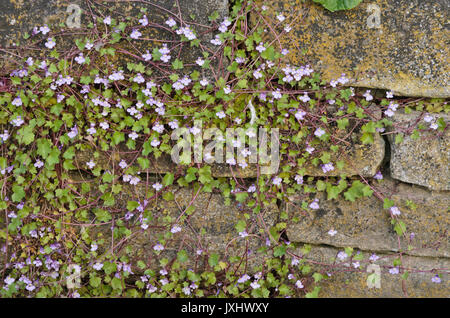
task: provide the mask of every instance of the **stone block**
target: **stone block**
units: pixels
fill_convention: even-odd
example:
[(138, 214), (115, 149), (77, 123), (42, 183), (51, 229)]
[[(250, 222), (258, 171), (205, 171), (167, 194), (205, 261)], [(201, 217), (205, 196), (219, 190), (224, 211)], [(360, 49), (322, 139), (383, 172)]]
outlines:
[[(267, 207), (258, 215), (243, 210), (243, 205), (231, 199), (231, 205), (227, 207), (221, 194), (201, 192), (197, 193), (197, 189), (172, 186), (171, 191), (174, 195), (174, 200), (166, 201), (160, 198), (150, 201), (146, 209), (151, 210), (151, 219), (148, 223), (149, 227), (145, 230), (138, 227), (133, 227), (134, 234), (122, 245), (116, 246), (115, 253), (123, 253), (125, 247), (130, 249), (133, 260), (142, 260), (152, 267), (159, 265), (159, 260), (165, 256), (170, 261), (176, 259), (178, 251), (182, 249), (186, 250), (189, 256), (189, 261), (185, 265), (193, 269), (203, 266), (208, 263), (208, 259), (205, 255), (215, 253), (220, 254), (221, 260), (228, 261), (231, 256), (242, 258), (231, 266), (250, 269), (263, 263), (264, 255), (256, 250), (265, 245), (265, 236), (258, 231), (275, 225), (278, 218), (278, 207), (274, 204)], [(126, 210), (126, 204), (128, 200), (136, 200), (136, 196), (144, 198), (149, 190), (143, 185), (123, 185), (122, 192), (118, 197), (114, 208)], [(111, 245), (111, 230), (109, 225), (94, 227), (91, 234), (93, 239), (102, 238), (106, 240), (105, 248)], [(241, 237), (234, 226), (240, 220), (245, 220), (244, 213), (249, 213), (250, 218), (247, 222), (249, 226), (248, 232), (249, 236), (245, 238)], [(181, 227), (181, 231), (165, 238), (164, 233), (168, 232), (176, 224)], [(161, 242), (165, 248), (159, 256), (155, 253), (154, 246)], [(134, 222), (139, 212), (135, 211), (135, 215), (129, 222)], [(191, 212), (185, 212), (190, 205), (195, 209)], [(202, 250), (203, 254), (197, 255), (197, 250)]]
[[(382, 0), (364, 1), (352, 10), (330, 12), (312, 1), (290, 0), (265, 1), (259, 0), (255, 2), (259, 8), (265, 4), (268, 8), (268, 14), (265, 18), (277, 32), (283, 32), (283, 27), (289, 25), (293, 30), (280, 37), (281, 47), (291, 50), (288, 55), (290, 63), (294, 65), (310, 64), (313, 69), (322, 72), (324, 80), (329, 81), (339, 78), (343, 72), (352, 79), (347, 85), (392, 90), (395, 94), (407, 96), (450, 97), (449, 75), (450, 71), (448, 57), (450, 52), (446, 40), (448, 36), (447, 22), (448, 18), (448, 0)], [(281, 23), (275, 18), (280, 12), (287, 18)], [(251, 13), (253, 21), (259, 18), (259, 14)]]
[[(430, 124), (424, 122), (420, 112), (415, 111), (408, 114), (398, 112), (392, 118), (394, 125), (404, 128), (414, 127), (418, 120), (425, 125), (428, 131), (422, 131), (419, 138), (415, 139), (410, 135), (406, 135), (400, 143), (396, 144), (395, 141), (396, 134), (388, 134), (391, 149), (390, 164), (391, 176), (396, 179), (405, 182), (424, 186), (432, 190), (450, 190), (450, 130), (446, 129), (443, 133), (435, 130), (429, 129)], [(435, 122), (436, 118), (443, 117), (448, 128), (450, 122), (450, 115), (442, 113), (430, 115)]]
[[(432, 192), (419, 187), (405, 184), (397, 184), (392, 180), (386, 179), (381, 181), (380, 188), (387, 193), (394, 193), (392, 198), (401, 212), (399, 219), (405, 223), (407, 233), (399, 239), (392, 225), (389, 210), (383, 209), (383, 202), (374, 196), (358, 199), (354, 202), (347, 201), (342, 197), (336, 200), (326, 200), (326, 195), (322, 193), (316, 195), (320, 209), (305, 211), (301, 208), (301, 200), (297, 197), (291, 197), (291, 201), (284, 204), (283, 209), (288, 212), (290, 221), (294, 217), (300, 218), (298, 223), (289, 222), (287, 229), (287, 234), (290, 241), (307, 243), (319, 245), (324, 244), (339, 247), (351, 247), (369, 251), (378, 251), (385, 252), (402, 250), (408, 255), (449, 257), (450, 253), (448, 231), (450, 224), (449, 214), (450, 198), (446, 192)], [(417, 206), (415, 210), (407, 207), (407, 200), (414, 202)], [(327, 234), (332, 228), (338, 232), (333, 236)], [(411, 240), (411, 232), (414, 236)], [(411, 246), (410, 251), (407, 246)]]
[[(393, 268), (393, 261), (398, 255), (376, 253), (379, 258), (376, 262), (369, 261), (372, 252), (362, 251), (363, 259), (360, 263), (360, 267), (355, 269), (349, 258), (342, 261), (336, 258), (337, 254), (344, 250), (331, 247), (317, 246), (312, 246), (310, 253), (305, 255), (305, 260), (315, 262), (310, 264), (314, 270), (322, 270), (331, 274), (331, 276), (319, 282), (321, 289), (319, 293), (319, 298), (401, 298), (405, 297), (420, 298), (447, 298), (449, 294), (448, 270), (450, 263), (449, 258), (437, 258), (402, 256), (402, 263), (399, 267), (399, 274), (390, 274), (389, 269)], [(367, 281), (370, 274), (374, 273), (374, 269), (366, 270), (371, 263), (380, 268), (380, 280), (379, 289), (375, 286), (369, 288)], [(431, 280), (439, 269), (441, 277), (441, 283), (435, 283)], [(409, 272), (407, 279), (403, 280), (401, 276), (405, 271)], [(330, 264), (335, 266), (320, 265), (316, 263)], [(301, 255), (300, 249), (295, 254)], [(429, 272), (435, 269), (436, 272)]]

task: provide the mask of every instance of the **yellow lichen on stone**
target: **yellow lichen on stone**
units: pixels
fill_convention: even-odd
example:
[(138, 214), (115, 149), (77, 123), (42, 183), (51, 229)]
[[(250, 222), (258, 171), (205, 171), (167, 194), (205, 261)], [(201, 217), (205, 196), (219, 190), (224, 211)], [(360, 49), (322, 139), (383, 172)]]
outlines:
[[(322, 78), (327, 81), (335, 79), (345, 72), (351, 79), (349, 85), (393, 90), (396, 95), (436, 97), (450, 97), (449, 73), (449, 49), (445, 39), (449, 39), (449, 31), (445, 29), (445, 18), (441, 13), (445, 8), (445, 1), (423, 1), (409, 4), (399, 0), (381, 0), (371, 1), (370, 5), (375, 6), (379, 9), (380, 26), (372, 28), (368, 21), (374, 13), (369, 8), (369, 4), (364, 2), (352, 10), (331, 13), (315, 3), (284, 0), (268, 3), (258, 0), (257, 5), (264, 4), (269, 7), (266, 17), (281, 32), (285, 24), (290, 24), (293, 18), (300, 17), (292, 25), (292, 31), (282, 36), (280, 40), (284, 47), (290, 50), (288, 57), (290, 62), (295, 65), (310, 63), (314, 68), (322, 73)], [(279, 23), (275, 15), (282, 12), (287, 18), (283, 24)], [(251, 18), (254, 24), (258, 16), (254, 14)], [(302, 54), (302, 50), (307, 50), (306, 54)]]

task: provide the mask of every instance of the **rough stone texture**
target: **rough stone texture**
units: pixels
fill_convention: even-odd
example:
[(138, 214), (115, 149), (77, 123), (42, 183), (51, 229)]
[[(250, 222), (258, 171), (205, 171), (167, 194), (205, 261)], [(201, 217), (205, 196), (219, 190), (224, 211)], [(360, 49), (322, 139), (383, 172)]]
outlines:
[[(391, 151), (390, 168), (392, 177), (405, 182), (421, 185), (434, 190), (450, 190), (450, 130), (448, 128), (443, 134), (433, 130), (430, 132), (422, 132), (419, 139), (414, 140), (411, 136), (405, 136), (403, 141), (399, 144), (395, 144), (395, 134), (388, 135), (390, 143)], [(421, 112), (414, 112), (407, 114), (397, 112), (392, 119), (395, 125), (407, 128), (414, 125), (421, 116)], [(443, 117), (448, 127), (450, 123), (450, 115), (442, 113), (431, 115), (435, 118)], [(420, 120), (428, 128), (430, 124)]]
[[(279, 23), (274, 16), (281, 11), (286, 17), (283, 26), (294, 21), (291, 32), (281, 38), (282, 45), (290, 50), (289, 59), (295, 65), (310, 63), (314, 69), (321, 71), (325, 80), (337, 79), (344, 72), (353, 79), (348, 85), (389, 89), (400, 95), (411, 96), (450, 97), (449, 71), (448, 20), (448, 0), (366, 0), (352, 10), (331, 12), (312, 1), (290, 0), (265, 1), (257, 0), (257, 5), (267, 5), (274, 24)], [(282, 32), (282, 27), (278, 26), (277, 30)], [(302, 50), (307, 50), (306, 54), (302, 55)]]
[[(0, 269), (3, 269), (3, 267), (5, 264), (5, 252), (4, 247), (6, 247), (6, 240), (5, 240), (2, 238), (0, 238)], [(0, 215), (0, 231), (5, 231), (6, 229), (6, 216), (4, 213), (1, 217)]]
[[(192, 268), (204, 265), (208, 260), (203, 256), (196, 256), (196, 250), (201, 249), (210, 253), (218, 253), (227, 262), (229, 256), (238, 256), (242, 258), (242, 266), (249, 268), (262, 264), (264, 256), (256, 251), (265, 244), (265, 237), (256, 237), (264, 227), (261, 218), (268, 228), (274, 225), (278, 218), (278, 209), (276, 205), (272, 205), (266, 208), (258, 215), (250, 213), (249, 227), (247, 231), (250, 235), (246, 238), (241, 238), (234, 227), (238, 220), (245, 220), (243, 206), (232, 199), (230, 206), (225, 206), (224, 200), (221, 194), (200, 192), (191, 205), (196, 209), (189, 215), (183, 213), (189, 205), (197, 193), (197, 189), (173, 187), (172, 191), (176, 198), (172, 201), (166, 201), (159, 199), (151, 201), (147, 207), (152, 213), (152, 219), (147, 230), (138, 231), (125, 245), (131, 247), (133, 260), (143, 259), (148, 265), (155, 266), (162, 257), (166, 257), (170, 260), (176, 258), (177, 252), (181, 249), (185, 249), (190, 257), (190, 261), (186, 264)], [(125, 211), (127, 200), (136, 200), (136, 194), (143, 199), (146, 192), (145, 186), (136, 186), (124, 185), (121, 197), (118, 201), (118, 206), (122, 205)], [(109, 227), (103, 226), (93, 231), (95, 239), (96, 233), (102, 233), (102, 237), (110, 242), (111, 232)], [(164, 238), (163, 234), (171, 228), (174, 224), (178, 224), (182, 227), (182, 231), (175, 234), (170, 238)], [(165, 249), (157, 259), (153, 246), (162, 239), (166, 239)], [(246, 257), (246, 247), (250, 251)], [(205, 234), (201, 234), (203, 228)], [(236, 267), (239, 263), (233, 263)]]
[(27, 31), (30, 35), (32, 30), (35, 26), (39, 27), (45, 24), (60, 23), (64, 21), (64, 16), (70, 16), (65, 12), (68, 4), (73, 3), (80, 4), (75, 1), (74, 2), (54, 0), (37, 0), (33, 1), (15, 0), (5, 0), (0, 2), (0, 47), (9, 47), (14, 45), (18, 40), (22, 39), (23, 36)]
[[(73, 45), (74, 37), (73, 33), (77, 34), (79, 31), (73, 23), (74, 12), (70, 5), (76, 5), (81, 9), (80, 20), (80, 26), (84, 28), (93, 21), (90, 14), (91, 10), (98, 16), (103, 17), (110, 14), (112, 18), (123, 20), (132, 17), (136, 17), (141, 9), (147, 9), (148, 26), (141, 28), (142, 38), (163, 40), (180, 40), (179, 36), (162, 28), (152, 27), (152, 23), (163, 24), (170, 17), (177, 16), (181, 11), (185, 23), (190, 24), (196, 30), (203, 45), (211, 49), (215, 46), (208, 42), (214, 37), (214, 32), (205, 32), (205, 26), (212, 25), (207, 18), (216, 10), (219, 14), (219, 21), (228, 15), (228, 0), (179, 0), (180, 8), (176, 7), (177, 0), (161, 0), (146, 3), (142, 2), (114, 1), (104, 0), (96, 1), (97, 7), (93, 8), (86, 0), (3, 0), (0, 4), (0, 47), (14, 47), (16, 43), (20, 44), (24, 42), (23, 36), (27, 33), (31, 35), (34, 27), (39, 27), (47, 24), (51, 27), (65, 23), (63, 31), (70, 36), (58, 36), (56, 49), (67, 48), (69, 43)], [(184, 44), (179, 58), (186, 63), (192, 64), (201, 54), (201, 50)], [(145, 40), (138, 40), (134, 44), (143, 54), (147, 49), (151, 52), (154, 46), (161, 47), (161, 41)], [(38, 47), (45, 49), (44, 45), (45, 41), (52, 33), (45, 36), (38, 34), (31, 39)], [(3, 65), (8, 68), (17, 66), (10, 55), (7, 59), (0, 61), (0, 70)], [(126, 55), (119, 62), (121, 66), (125, 66), (128, 59)], [(44, 50), (35, 52), (40, 55), (48, 50)], [(185, 67), (185, 71), (189, 71), (192, 67)]]
[(336, 156), (332, 154), (331, 158), (331, 162), (335, 162), (341, 160), (343, 160), (345, 164), (344, 168), (341, 170), (336, 169), (325, 174), (320, 166), (307, 165), (305, 175), (312, 176), (339, 176), (342, 174), (349, 176), (361, 175), (364, 177), (373, 177), (379, 170), (384, 158), (385, 152), (385, 143), (383, 138), (377, 133), (374, 136), (374, 143), (363, 145), (360, 140), (360, 134), (354, 134), (349, 146), (342, 145), (344, 148), (344, 156)]
[[(282, 208), (287, 209), (290, 219), (297, 216), (300, 222), (288, 224), (287, 233), (289, 240), (320, 245), (325, 244), (340, 247), (352, 247), (364, 250), (377, 251), (399, 251), (399, 243), (396, 232), (390, 222), (391, 217), (388, 210), (383, 209), (383, 202), (374, 196), (357, 200), (352, 202), (341, 199), (327, 201), (325, 194), (317, 194), (320, 208), (307, 213), (301, 209), (301, 200), (295, 197)], [(448, 230), (450, 225), (449, 215), (450, 197), (447, 192), (431, 192), (418, 187), (405, 184), (397, 184), (392, 180), (386, 179), (381, 182), (380, 187), (390, 193), (394, 193), (392, 198), (401, 212), (399, 219), (405, 223), (407, 231), (406, 235), (400, 239), (400, 248), (410, 255), (450, 257)], [(407, 200), (413, 201), (417, 206), (416, 210), (409, 209), (406, 205)], [(337, 234), (333, 237), (328, 234), (329, 229), (337, 230)], [(410, 233), (415, 233), (414, 239), (410, 240)], [(412, 250), (408, 251), (408, 245), (412, 246)]]
[[(109, 170), (113, 167), (121, 170), (118, 165), (121, 160), (124, 160), (128, 163), (133, 163), (134, 166), (139, 167), (139, 165), (134, 159), (137, 153), (136, 151), (133, 152), (127, 149), (126, 145), (120, 144), (117, 151), (104, 152), (98, 149), (99, 156), (94, 159), (96, 166), (101, 168), (101, 170)], [(178, 165), (173, 162), (170, 155), (164, 153), (159, 158), (155, 158), (153, 154), (146, 157), (150, 160), (150, 168), (141, 171), (148, 173), (157, 174), (173, 173), (176, 171), (185, 171), (187, 166)], [(257, 175), (256, 165), (250, 165), (244, 169), (235, 166), (231, 171), (229, 164), (212, 164), (211, 169), (211, 173), (213, 177), (233, 177), (233, 176), (241, 178), (255, 178)], [(77, 165), (81, 168), (86, 168), (86, 162), (92, 159), (93, 150), (83, 150), (76, 153), (74, 162), (76, 167)]]
[[(395, 275), (389, 273), (389, 269), (393, 267), (393, 260), (398, 257), (394, 255), (376, 253), (381, 258), (373, 263), (381, 267), (381, 273), (380, 288), (369, 288), (367, 284), (367, 278), (371, 273), (366, 272), (368, 263), (367, 262), (371, 252), (362, 251), (365, 260), (360, 261), (362, 270), (358, 271), (354, 271), (353, 265), (349, 265), (348, 258), (342, 265), (346, 265), (339, 268), (337, 273), (332, 274), (330, 278), (323, 280), (319, 283), (322, 288), (319, 294), (320, 298), (370, 298), (397, 298), (402, 297), (445, 298), (449, 297), (450, 287), (448, 279), (449, 274), (448, 270), (443, 272), (441, 276), (442, 283), (438, 284), (432, 282), (431, 279), (435, 274), (428, 272), (414, 272), (415, 270), (422, 271), (429, 271), (435, 269), (448, 269), (450, 266), (450, 260), (447, 258), (430, 258), (426, 257), (402, 256), (402, 267), (409, 272), (408, 278), (403, 283), (401, 277), (402, 273)], [(340, 250), (332, 247), (313, 246), (310, 253), (305, 256), (307, 260), (332, 264)], [(326, 272), (332, 272), (334, 268), (317, 265), (311, 265), (315, 269), (325, 269)], [(295, 254), (301, 255), (300, 249)], [(338, 259), (335, 263), (342, 263)]]
[[(361, 175), (365, 177), (371, 177), (376, 174), (384, 158), (385, 148), (385, 143), (382, 137), (376, 132), (373, 144), (365, 145), (361, 144), (357, 133), (343, 151), (343, 155), (338, 156), (332, 155), (331, 161), (343, 160), (346, 164), (342, 170), (336, 169), (325, 174), (322, 170), (320, 166), (307, 165), (305, 175), (310, 176), (338, 176), (342, 174), (349, 176)], [(93, 157), (93, 152), (97, 151), (99, 156), (94, 159), (96, 166), (106, 171), (114, 167), (118, 169), (118, 164), (122, 159), (129, 163), (133, 162), (134, 166), (138, 166), (135, 158), (138, 152), (129, 150), (126, 145), (120, 144), (116, 150), (105, 152), (95, 148), (78, 151), (75, 157), (75, 166), (86, 168), (86, 162), (90, 161)], [(230, 165), (226, 164), (211, 164), (212, 177), (227, 177), (256, 178), (258, 174), (256, 164), (249, 164), (245, 169), (235, 166), (230, 169)], [(148, 157), (150, 161), (150, 168), (145, 170), (147, 173), (166, 173), (185, 169), (180, 165), (176, 165), (168, 154), (164, 154), (156, 160), (152, 154)]]

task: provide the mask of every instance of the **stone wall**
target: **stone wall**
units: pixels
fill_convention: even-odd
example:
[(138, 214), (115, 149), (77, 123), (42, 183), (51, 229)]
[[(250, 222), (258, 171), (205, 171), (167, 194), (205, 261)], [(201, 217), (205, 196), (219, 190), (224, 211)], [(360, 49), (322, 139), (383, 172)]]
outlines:
[[(375, 197), (349, 202), (342, 198), (327, 201), (324, 195), (316, 194), (321, 208), (305, 215), (299, 204), (302, 193), (292, 195), (288, 201), (270, 205), (261, 214), (260, 227), (276, 224), (280, 211), (286, 211), (290, 217), (300, 220), (288, 226), (286, 234), (288, 240), (300, 246), (308, 244), (314, 247), (307, 258), (316, 262), (335, 261), (337, 253), (348, 246), (366, 255), (377, 254), (382, 260), (376, 264), (390, 268), (389, 255), (403, 250), (403, 267), (422, 270), (450, 268), (449, 230), (450, 182), (449, 166), (450, 152), (449, 129), (440, 134), (424, 134), (417, 141), (406, 135), (402, 143), (395, 143), (396, 131), (390, 131), (384, 136), (377, 134), (371, 146), (358, 144), (358, 139), (348, 150), (348, 170), (343, 172), (349, 177), (361, 175), (370, 179), (381, 170), (385, 178), (378, 183), (395, 194), (393, 198), (402, 212), (403, 219), (409, 231), (405, 237), (398, 239), (383, 204)], [(314, 69), (320, 70), (328, 81), (337, 78), (344, 72), (351, 77), (351, 86), (392, 90), (397, 95), (448, 98), (450, 94), (449, 77), (449, 47), (445, 40), (448, 33), (448, 0), (386, 0), (364, 1), (356, 8), (347, 12), (328, 12), (310, 1), (288, 0), (256, 1), (257, 5), (265, 3), (272, 12), (283, 13), (293, 21), (291, 36), (297, 40), (281, 42), (291, 51), (288, 56), (293, 64), (310, 63)], [(400, 277), (386, 273), (381, 276), (381, 288), (367, 288), (367, 272), (349, 273), (344, 269), (341, 273), (324, 280), (321, 297), (401, 297), (406, 295), (424, 297), (449, 297), (448, 275), (444, 275), (441, 285), (431, 284), (431, 273), (413, 273), (405, 285)], [(0, 1), (0, 46), (10, 46), (26, 32), (31, 32), (32, 26), (64, 21), (76, 22), (72, 16), (75, 11), (67, 9), (71, 3), (86, 10), (82, 3), (56, 0), (48, 1), (5, 1)], [(232, 241), (233, 224), (242, 216), (235, 201), (232, 206), (225, 206), (223, 198), (218, 194), (201, 193), (195, 202), (196, 209), (203, 214), (193, 214), (190, 219), (192, 233), (205, 232), (205, 243), (223, 255), (239, 255), (244, 248), (242, 241)], [(195, 14), (203, 21), (213, 10), (218, 10), (221, 16), (227, 16), (228, 4), (226, 0), (180, 0), (187, 14)], [(105, 171), (123, 159), (127, 160), (127, 154), (104, 152), (94, 146), (76, 154), (75, 161), (81, 166), (93, 153), (98, 151), (97, 166)], [(230, 177), (255, 178), (257, 173), (254, 167), (232, 172), (225, 165), (213, 165), (212, 177)], [(133, 238), (131, 245), (136, 255), (147, 255), (153, 252), (147, 243), (159, 234), (152, 230)], [(171, 172), (181, 168), (172, 163), (169, 157), (151, 158), (151, 167), (144, 172), (151, 174)], [(424, 119), (420, 112), (398, 113), (393, 118), (394, 122), (407, 126)], [(180, 189), (175, 187), (171, 191), (176, 195), (178, 203), (185, 208), (197, 189)], [(155, 205), (154, 211), (175, 218), (181, 206), (165, 203)], [(251, 246), (251, 265), (261, 264), (257, 251), (259, 245)], [(323, 175), (320, 169), (309, 167), (304, 175), (318, 177)], [(100, 229), (95, 234), (108, 239), (108, 229)], [(123, 14), (131, 14), (134, 5), (124, 5)], [(164, 8), (170, 9), (173, 1), (159, 1)], [(326, 233), (332, 228), (338, 232), (333, 238)], [(127, 202), (127, 194), (131, 190), (123, 189), (123, 202)], [(449, 125), (449, 115), (440, 114)], [(415, 209), (410, 208), (408, 201), (416, 203)], [(86, 24), (86, 17), (80, 15), (81, 22)], [(167, 248), (168, 257), (175, 252)], [(160, 19), (156, 12), (151, 18)], [(189, 241), (189, 235), (180, 239)]]

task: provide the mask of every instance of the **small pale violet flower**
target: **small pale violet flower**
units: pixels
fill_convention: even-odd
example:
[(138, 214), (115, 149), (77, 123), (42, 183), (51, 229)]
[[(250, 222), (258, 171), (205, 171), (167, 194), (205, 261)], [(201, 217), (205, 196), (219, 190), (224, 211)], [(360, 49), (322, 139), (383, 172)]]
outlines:
[(251, 277), (249, 275), (245, 274), (239, 278), (237, 282), (240, 283), (244, 283), (250, 279)]
[(394, 215), (400, 215), (401, 213), (399, 209), (397, 208), (399, 207), (394, 206), (390, 208), (391, 213)]
[(316, 199), (308, 206), (312, 209), (319, 209), (318, 199)]
[(365, 97), (366, 101), (370, 101), (373, 100), (373, 96), (371, 94), (371, 90), (367, 90), (363, 95)]
[(140, 20), (139, 18), (139, 23), (143, 26), (147, 26), (148, 24), (148, 19), (145, 14)]
[(282, 22), (286, 19), (285, 18), (283, 14), (279, 14), (276, 16), (279, 21)]
[(333, 229), (332, 229), (328, 231), (328, 234), (331, 236), (335, 236), (337, 233), (337, 231)]
[(217, 112), (216, 115), (217, 117), (221, 119), (227, 116), (226, 115), (223, 111), (219, 111), (221, 112)]
[(75, 56), (75, 60), (78, 64), (82, 64), (85, 63), (86, 60), (83, 54), (84, 53), (80, 53), (76, 58)]
[(432, 277), (431, 281), (434, 283), (438, 283), (437, 284), (441, 283), (441, 277), (440, 279), (439, 275), (434, 275), (436, 276)]
[(8, 285), (8, 286), (12, 284), (15, 280), (15, 279), (9, 276), (3, 281)]
[(395, 274), (399, 274), (399, 270), (398, 267), (394, 267), (390, 269), (389, 268), (389, 273), (395, 275)]
[(160, 142), (159, 140), (155, 139), (153, 139), (151, 143), (151, 146), (155, 148), (159, 146)]
[(243, 231), (239, 233), (239, 236), (242, 238), (244, 238), (248, 236), (248, 233), (245, 231)]
[(138, 39), (142, 34), (142, 33), (135, 29), (134, 29), (130, 35), (130, 37), (134, 39)]
[(41, 27), (40, 26), (39, 30), (43, 35), (48, 34), (46, 33), (50, 32), (50, 30), (48, 26), (46, 25), (45, 25)]
[(132, 177), (129, 183), (132, 185), (135, 185), (140, 182), (140, 178), (138, 177)]
[(265, 48), (263, 43), (261, 42), (256, 48), (256, 50), (260, 53), (261, 53), (267, 49)]
[(125, 169), (127, 166), (127, 164), (125, 160), (121, 160), (119, 164), (119, 166), (123, 169)]
[(43, 167), (44, 165), (44, 164), (41, 160), (37, 160), (34, 164), (35, 167), (38, 168), (38, 169)]
[(166, 23), (169, 27), (173, 27), (177, 24), (176, 22), (173, 18), (169, 18), (166, 22), (165, 20), (165, 25)]
[(55, 40), (53, 39), (55, 38), (49, 38), (45, 44), (46, 47), (50, 49), (52, 49), (56, 44)]
[(432, 122), (434, 118), (431, 116), (427, 114), (423, 119), (424, 121), (428, 123)]
[(101, 270), (103, 268), (103, 264), (102, 263), (98, 263), (98, 262), (94, 264), (93, 267), (95, 270)]
[(314, 135), (320, 138), (320, 137), (326, 133), (323, 129), (319, 128), (317, 128), (314, 133)]
[(96, 164), (91, 160), (85, 164), (91, 169), (93, 169), (94, 168)]
[(12, 102), (12, 105), (19, 107), (23, 105), (21, 104), (23, 104), (21, 99), (18, 95)]
[(297, 280), (297, 282), (295, 284), (296, 287), (300, 289), (304, 288), (304, 286), (300, 280)]
[(142, 58), (146, 61), (150, 61), (152, 58), (152, 54), (147, 50), (145, 54), (142, 55)]
[(348, 256), (344, 251), (340, 251), (337, 255), (338, 258), (342, 261), (348, 257)]
[(157, 244), (152, 248), (156, 251), (160, 251), (164, 250), (164, 246), (162, 244), (159, 243)]
[(273, 177), (272, 183), (277, 186), (279, 186), (281, 184), (282, 180), (283, 179), (279, 177), (275, 177), (274, 179)]
[(248, 188), (247, 192), (252, 193), (256, 191), (256, 186), (253, 184)]
[(250, 286), (254, 289), (260, 288), (261, 287), (259, 283), (257, 282), (259, 281), (255, 281), (251, 283)]
[(334, 170), (334, 167), (332, 163), (328, 163), (323, 165), (322, 164), (322, 169), (324, 173), (328, 173), (330, 171)]
[(382, 180), (383, 178), (383, 176), (380, 171), (378, 171), (373, 178), (378, 180)]
[(294, 179), (297, 183), (298, 184), (303, 184), (303, 176), (299, 175), (296, 175), (294, 178)]
[(174, 225), (171, 229), (171, 233), (172, 233), (174, 234), (179, 232), (183, 229), (178, 225)]

